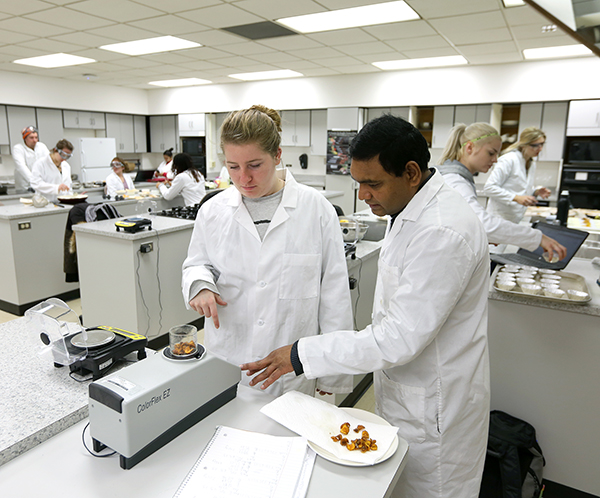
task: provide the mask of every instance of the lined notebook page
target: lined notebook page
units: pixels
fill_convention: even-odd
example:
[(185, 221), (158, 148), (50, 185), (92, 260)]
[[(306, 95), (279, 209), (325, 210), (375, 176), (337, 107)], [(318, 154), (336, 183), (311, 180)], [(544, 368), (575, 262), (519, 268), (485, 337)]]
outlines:
[[(219, 425), (211, 439), (173, 497), (176, 498), (295, 498), (297, 489), (302, 489), (302, 483), (299, 487), (300, 475), (306, 475), (307, 455), (306, 439), (299, 437), (281, 437), (240, 430)], [(314, 463), (314, 456), (307, 461), (310, 466), (309, 477)]]

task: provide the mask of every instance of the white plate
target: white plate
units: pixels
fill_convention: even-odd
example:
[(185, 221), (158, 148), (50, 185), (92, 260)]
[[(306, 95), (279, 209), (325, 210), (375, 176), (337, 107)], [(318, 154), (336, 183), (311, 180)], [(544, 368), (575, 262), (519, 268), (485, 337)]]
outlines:
[[(308, 441), (308, 445), (320, 456), (325, 459), (341, 465), (361, 467), (366, 466), (371, 466), (371, 464), (352, 461), (341, 459), (324, 449), (310, 441)], [(382, 418), (370, 412), (355, 408), (345, 407), (341, 409), (347, 412), (351, 415), (369, 424), (369, 422), (390, 426), (390, 424)], [(396, 433), (394, 440), (386, 452), (374, 463), (377, 464), (383, 462), (390, 458), (396, 451), (398, 447), (398, 437)]]

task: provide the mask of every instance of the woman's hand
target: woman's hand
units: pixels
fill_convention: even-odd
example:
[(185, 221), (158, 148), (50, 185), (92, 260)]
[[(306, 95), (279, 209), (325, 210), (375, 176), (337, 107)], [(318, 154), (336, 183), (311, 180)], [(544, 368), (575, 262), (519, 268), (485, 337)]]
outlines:
[(534, 191), (534, 196), (538, 196), (544, 199), (546, 199), (551, 195), (551, 191), (547, 188), (543, 187), (541, 187)]
[(552, 261), (553, 255), (555, 254), (559, 257), (558, 261), (559, 261), (565, 258), (567, 254), (567, 249), (555, 240), (545, 235), (542, 235), (542, 240), (540, 245), (543, 249), (545, 253), (548, 253), (549, 260)]
[(218, 310), (217, 306), (226, 306), (227, 304), (220, 296), (220, 295), (213, 292), (208, 289), (202, 289), (189, 303), (191, 308), (207, 318), (212, 318), (216, 329), (220, 327), (218, 315)]
[(515, 195), (514, 199), (512, 200), (524, 206), (533, 206), (537, 204), (537, 199), (533, 196), (519, 195)]
[(70, 187), (67, 185), (63, 183), (62, 183), (58, 186), (58, 190), (59, 192), (68, 191), (70, 190)]

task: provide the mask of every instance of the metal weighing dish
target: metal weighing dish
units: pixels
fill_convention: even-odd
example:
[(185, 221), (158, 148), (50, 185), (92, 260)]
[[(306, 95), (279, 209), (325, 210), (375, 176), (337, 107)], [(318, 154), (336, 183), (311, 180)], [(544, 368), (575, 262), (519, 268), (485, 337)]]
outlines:
[[(591, 295), (588, 287), (583, 277), (577, 274), (561, 271), (557, 271), (555, 274), (561, 277), (559, 285), (559, 288), (565, 292), (565, 298), (550, 297), (543, 294), (529, 294), (521, 290), (517, 284), (513, 290), (503, 290), (498, 287), (497, 283), (498, 270), (494, 274), (494, 284), (493, 288), (499, 292), (515, 295), (534, 298), (543, 300), (556, 302), (582, 305), (591, 301)], [(583, 292), (587, 293), (587, 298), (580, 300), (573, 299), (568, 297), (568, 290)], [(534, 278), (537, 284), (542, 278), (538, 273)]]

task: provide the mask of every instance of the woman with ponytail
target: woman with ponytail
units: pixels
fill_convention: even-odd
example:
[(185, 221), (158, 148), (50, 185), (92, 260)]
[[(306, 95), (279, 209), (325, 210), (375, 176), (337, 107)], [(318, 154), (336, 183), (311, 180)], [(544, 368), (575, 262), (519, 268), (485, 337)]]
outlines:
[(541, 246), (551, 257), (555, 252), (561, 260), (566, 256), (566, 248), (554, 240), (542, 234), (540, 230), (534, 229), (528, 226), (516, 224), (501, 217), (487, 212), (477, 199), (474, 175), (487, 172), (497, 162), (502, 143), (497, 130), (487, 123), (474, 123), (468, 126), (461, 124), (454, 126), (440, 160), (441, 165), (438, 169), (447, 183), (460, 193), (468, 202), (483, 224), (488, 237), (488, 241), (493, 244), (510, 244), (532, 251)]

